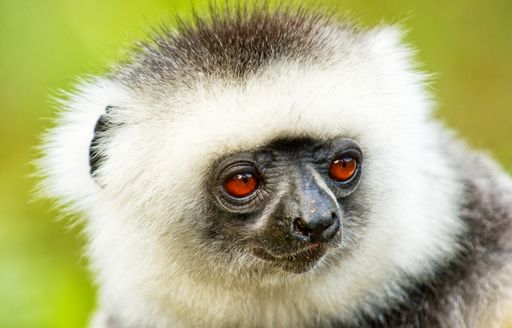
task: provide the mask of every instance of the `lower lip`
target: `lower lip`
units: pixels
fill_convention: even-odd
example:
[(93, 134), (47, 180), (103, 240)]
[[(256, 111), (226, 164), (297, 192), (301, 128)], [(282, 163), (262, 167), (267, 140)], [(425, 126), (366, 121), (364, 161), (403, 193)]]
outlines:
[[(324, 253), (325, 248), (323, 248), (321, 243), (315, 243), (310, 245), (309, 245), (304, 249), (291, 255), (279, 255), (277, 256), (273, 255), (269, 252), (262, 248), (258, 249), (260, 250), (259, 255), (255, 254), (256, 256), (268, 261), (277, 262), (284, 261), (288, 261), (292, 258), (297, 258), (301, 256), (305, 256), (309, 252), (314, 258), (320, 253)], [(261, 256), (263, 252), (264, 256)]]

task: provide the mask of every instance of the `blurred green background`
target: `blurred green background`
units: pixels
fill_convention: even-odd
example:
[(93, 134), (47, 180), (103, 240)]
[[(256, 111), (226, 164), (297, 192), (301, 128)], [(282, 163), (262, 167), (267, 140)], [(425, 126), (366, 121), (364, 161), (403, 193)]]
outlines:
[[(120, 0), (109, 1), (95, 0), (82, 1), (64, 0), (0, 0), (0, 109), (2, 114), (0, 126), (0, 327), (84, 327), (94, 306), (95, 292), (80, 250), (84, 242), (79, 233), (79, 227), (69, 228), (69, 220), (56, 220), (58, 214), (49, 201), (33, 200), (32, 190), (36, 179), (30, 176), (34, 170), (30, 163), (37, 155), (36, 146), (42, 131), (50, 126), (55, 110), (50, 99), (58, 90), (71, 87), (76, 77), (86, 73), (102, 73), (110, 60), (120, 58), (129, 41), (142, 38), (150, 26), (165, 20), (171, 12), (186, 15), (191, 3), (202, 8), (206, 1)], [(407, 38), (418, 50), (423, 69), (438, 74), (432, 87), (439, 100), (438, 115), (473, 145), (490, 151), (508, 170), (512, 171), (512, 0), (476, 1), (370, 0), (344, 0), (324, 3), (361, 20), (360, 24), (372, 26), (380, 22), (400, 22), (410, 31)]]

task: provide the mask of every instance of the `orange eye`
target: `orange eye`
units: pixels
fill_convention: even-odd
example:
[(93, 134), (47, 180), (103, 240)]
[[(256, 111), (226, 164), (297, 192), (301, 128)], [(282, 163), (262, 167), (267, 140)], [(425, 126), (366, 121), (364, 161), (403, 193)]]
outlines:
[(344, 182), (349, 180), (353, 177), (357, 170), (357, 161), (353, 158), (348, 156), (334, 161), (333, 162), (330, 167), (330, 174), (332, 178), (338, 181)]
[(253, 193), (256, 189), (258, 185), (258, 180), (254, 175), (247, 173), (239, 174), (232, 177), (225, 182), (224, 187), (227, 193), (233, 197), (238, 198), (242, 198), (247, 196)]

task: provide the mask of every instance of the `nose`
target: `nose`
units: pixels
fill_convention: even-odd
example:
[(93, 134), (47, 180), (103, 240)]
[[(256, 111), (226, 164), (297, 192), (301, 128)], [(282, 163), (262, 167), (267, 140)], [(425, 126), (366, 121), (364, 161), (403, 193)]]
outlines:
[(333, 239), (341, 229), (341, 211), (336, 198), (329, 188), (323, 181), (320, 175), (314, 173), (307, 170), (303, 170), (300, 175), (294, 192), (291, 194), (293, 201), (289, 203), (296, 204), (296, 207), (290, 207), (293, 211), (287, 215), (291, 219), (291, 236), (295, 239), (304, 242), (309, 242), (313, 243), (322, 242), (327, 242)]
[(292, 226), (292, 235), (296, 238), (304, 241), (315, 242), (327, 242), (333, 239), (340, 228), (340, 219), (335, 211), (329, 214), (325, 215), (315, 215), (308, 217), (299, 217), (294, 220)]

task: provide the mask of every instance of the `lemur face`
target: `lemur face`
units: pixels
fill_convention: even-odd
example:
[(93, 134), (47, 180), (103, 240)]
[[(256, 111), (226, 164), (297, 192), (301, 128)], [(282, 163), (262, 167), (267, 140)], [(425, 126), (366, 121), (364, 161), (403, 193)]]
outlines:
[(354, 141), (347, 139), (323, 142), (306, 139), (278, 140), (257, 149), (228, 156), (215, 163), (207, 187), (212, 197), (211, 224), (206, 238), (223, 239), (227, 243), (226, 248), (239, 248), (240, 252), (250, 254), (272, 265), (288, 271), (300, 273), (307, 271), (323, 258), (329, 248), (338, 248), (342, 243), (343, 223), (351, 214), (352, 193), (356, 190), (363, 170), (362, 151)]

